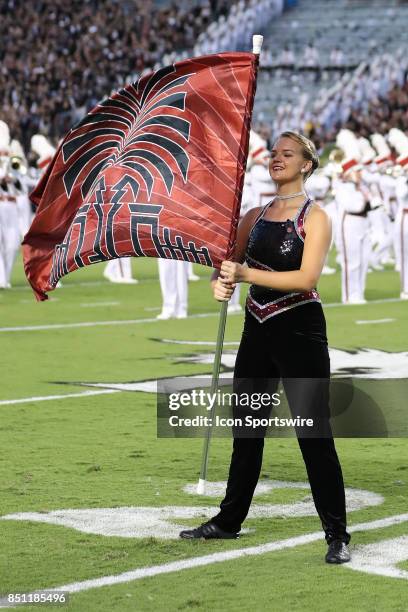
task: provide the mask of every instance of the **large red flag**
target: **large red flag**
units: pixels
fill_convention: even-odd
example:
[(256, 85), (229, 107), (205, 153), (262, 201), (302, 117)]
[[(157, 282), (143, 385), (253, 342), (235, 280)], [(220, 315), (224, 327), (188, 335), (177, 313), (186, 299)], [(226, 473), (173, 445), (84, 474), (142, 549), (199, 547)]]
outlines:
[(120, 90), (99, 104), (67, 134), (31, 197), (38, 208), (30, 229), (23, 241), (25, 272), (38, 300), (47, 299), (46, 292), (53, 290), (61, 277), (83, 266), (122, 256), (144, 256), (180, 259), (215, 267), (230, 256), (234, 245), (248, 148), (249, 130), (256, 84), (258, 56), (251, 53), (223, 53), (190, 59), (159, 70)]

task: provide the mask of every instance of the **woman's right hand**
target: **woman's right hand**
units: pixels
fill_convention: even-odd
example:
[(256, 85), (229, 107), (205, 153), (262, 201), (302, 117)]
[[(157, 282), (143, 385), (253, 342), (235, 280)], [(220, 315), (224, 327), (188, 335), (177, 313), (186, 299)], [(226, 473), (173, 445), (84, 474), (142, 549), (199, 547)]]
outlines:
[(217, 280), (212, 282), (213, 293), (214, 297), (217, 301), (229, 301), (237, 284), (233, 283), (229, 283), (225, 281), (220, 277), (218, 277)]

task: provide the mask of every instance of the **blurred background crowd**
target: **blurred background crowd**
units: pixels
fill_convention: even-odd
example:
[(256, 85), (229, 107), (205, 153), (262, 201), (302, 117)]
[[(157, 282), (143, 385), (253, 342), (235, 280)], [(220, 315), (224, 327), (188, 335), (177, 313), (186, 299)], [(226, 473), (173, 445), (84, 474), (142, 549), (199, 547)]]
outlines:
[(346, 126), (363, 134), (375, 131), (387, 132), (392, 126), (404, 129), (408, 122), (407, 85), (408, 56), (406, 42), (407, 3), (395, 0), (370, 1), (358, 0), (306, 0), (287, 2), (283, 0), (242, 0), (235, 2), (224, 0), (196, 0), (176, 2), (154, 2), (150, 0), (69, 0), (0, 0), (0, 118), (8, 124), (13, 138), (17, 138), (29, 154), (31, 136), (38, 132), (44, 134), (55, 144), (97, 102), (124, 84), (136, 80), (142, 73), (185, 57), (228, 50), (249, 50), (253, 31), (261, 31), (265, 34), (254, 119), (273, 135), (284, 129), (295, 128), (314, 137), (320, 150), (334, 140), (337, 130)]

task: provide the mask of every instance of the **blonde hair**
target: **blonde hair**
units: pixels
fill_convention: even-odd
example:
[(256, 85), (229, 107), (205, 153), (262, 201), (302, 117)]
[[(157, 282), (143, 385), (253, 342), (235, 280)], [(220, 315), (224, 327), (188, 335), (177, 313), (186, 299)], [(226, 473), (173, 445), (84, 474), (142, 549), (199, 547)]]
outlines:
[(319, 158), (314, 144), (312, 141), (301, 134), (293, 131), (285, 131), (280, 134), (276, 140), (283, 137), (289, 138), (301, 146), (304, 159), (312, 162), (312, 166), (310, 170), (304, 175), (304, 182), (308, 179), (319, 166)]

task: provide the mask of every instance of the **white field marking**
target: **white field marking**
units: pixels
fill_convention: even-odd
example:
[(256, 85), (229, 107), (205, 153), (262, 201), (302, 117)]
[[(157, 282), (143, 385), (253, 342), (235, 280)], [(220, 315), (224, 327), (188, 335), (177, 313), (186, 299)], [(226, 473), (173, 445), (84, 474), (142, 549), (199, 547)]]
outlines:
[[(40, 331), (58, 329), (68, 329), (73, 328), (101, 326), (118, 325), (124, 325), (150, 323), (160, 323), (163, 321), (159, 321), (155, 318), (148, 318), (146, 319), (124, 320), (101, 321), (63, 324), (38, 325), (34, 326), (8, 327), (0, 328), (0, 332)], [(193, 315), (189, 315), (186, 319), (191, 319), (213, 317), (218, 317), (220, 312), (211, 312), (209, 313), (201, 313)], [(386, 299), (369, 301), (364, 305), (393, 302), (402, 302), (401, 298), (388, 298)], [(340, 303), (330, 303), (322, 305), (324, 308), (350, 306)], [(71, 286), (100, 284), (107, 284), (102, 282), (79, 283)], [(230, 313), (230, 316), (235, 316), (242, 315), (242, 313)], [(175, 322), (177, 319), (171, 319), (170, 322)], [(358, 306), (362, 305), (354, 305)]]
[(111, 389), (103, 389), (105, 390), (92, 391), (88, 391), (77, 393), (72, 393), (61, 395), (57, 395), (43, 396), (23, 398), (7, 400), (0, 400), (0, 406), (5, 405), (9, 405), (43, 401), (56, 400), (69, 398), (73, 398), (106, 394), (117, 393), (121, 390)]
[[(33, 299), (21, 299), (20, 298), (19, 303), (23, 303), (28, 304), (28, 303), (32, 304), (33, 303)], [(59, 298), (53, 296), (48, 298), (50, 302), (55, 302), (60, 301), (60, 298)]]
[(162, 309), (159, 307), (146, 307), (145, 306), (144, 311), (149, 312), (159, 311)]
[[(408, 352), (390, 352), (369, 348), (345, 350), (333, 348), (329, 348), (332, 376), (348, 376), (366, 379), (383, 379), (408, 378)], [(213, 364), (214, 358), (214, 353), (199, 353), (189, 356), (184, 356), (174, 359), (179, 363), (193, 363), (203, 365), (208, 365)], [(221, 358), (221, 364), (226, 368), (233, 370), (236, 358), (236, 351), (229, 351), (224, 351)]]
[[(333, 376), (348, 376), (366, 379), (400, 379), (408, 378), (408, 352), (390, 353), (375, 349), (363, 349), (356, 351), (346, 351), (330, 348), (329, 351)], [(102, 389), (129, 392), (138, 392), (157, 393), (157, 379), (120, 383), (115, 382), (95, 383), (78, 383), (82, 386)], [(186, 390), (194, 388), (194, 380), (211, 379), (211, 374), (197, 374), (185, 376), (159, 379), (159, 383), (165, 385), (174, 385), (175, 378), (186, 379), (181, 387), (181, 380), (178, 381), (178, 390)], [(76, 394), (58, 395), (39, 397), (31, 397), (14, 400), (6, 400), (0, 401), (0, 405), (45, 401), (49, 399), (63, 399), (67, 397), (81, 397), (87, 393), (80, 393)], [(231, 371), (220, 373), (220, 380), (230, 381), (236, 357), (236, 351), (225, 351), (222, 355), (221, 364)], [(211, 353), (204, 353), (175, 360), (182, 363), (191, 362), (203, 365), (212, 364), (215, 356)], [(95, 396), (101, 392), (94, 392)], [(354, 375), (353, 371), (359, 372)]]
[[(75, 593), (105, 586), (121, 584), (159, 575), (176, 572), (251, 556), (255, 556), (290, 548), (322, 540), (322, 532), (320, 531), (259, 545), (232, 550), (219, 552), (202, 556), (131, 570), (120, 574), (107, 576), (71, 583), (56, 587), (43, 589), (52, 592), (66, 591), (70, 593)], [(408, 521), (408, 513), (349, 526), (348, 531), (353, 532), (374, 530), (402, 523)], [(10, 604), (0, 604), (0, 607), (11, 607)], [(205, 546), (211, 546), (211, 542), (207, 542)]]
[[(56, 323), (49, 325), (27, 325), (19, 327), (0, 327), (0, 332), (40, 331), (56, 329), (71, 329), (77, 327), (93, 327), (111, 325), (134, 325), (140, 323), (162, 323), (155, 318), (150, 319), (132, 319), (120, 321), (88, 321), (81, 323)], [(202, 313), (188, 316), (187, 319), (200, 319), (210, 317), (219, 317), (219, 312), (204, 312)], [(387, 298), (382, 300), (373, 300), (362, 305), (366, 306), (370, 304), (383, 304), (389, 302), (402, 302), (401, 298)], [(335, 306), (350, 306), (350, 304), (343, 304), (340, 302), (334, 302), (329, 304), (324, 304), (322, 307), (327, 308)], [(233, 317), (238, 315), (243, 316), (241, 311), (236, 313), (231, 313), (227, 316)], [(107, 284), (96, 282), (94, 283), (82, 283), (82, 285), (93, 284)], [(361, 304), (353, 304), (356, 306), (361, 306)], [(176, 319), (170, 319), (173, 323)]]
[[(58, 395), (30, 397), (6, 400), (0, 400), (0, 406), (44, 401), (105, 394), (109, 393), (128, 392), (137, 392), (157, 393), (157, 379), (153, 379), (147, 381), (124, 383), (78, 383), (82, 386), (100, 388), (101, 390)], [(211, 374), (204, 374), (200, 375), (195, 375), (183, 376), (182, 378), (187, 380), (182, 386), (179, 382), (178, 390), (185, 390), (192, 389), (195, 387), (194, 383), (194, 379), (198, 379), (200, 382), (204, 379), (208, 379), (210, 386), (211, 378)], [(159, 382), (165, 384), (171, 384), (175, 378), (169, 378), (167, 379), (159, 379)], [(230, 373), (221, 373), (220, 378), (230, 378)], [(192, 383), (188, 381), (192, 378)]]
[(377, 324), (393, 322), (397, 319), (394, 318), (383, 318), (385, 319), (369, 320), (356, 320), (355, 323), (360, 325), (369, 324)]
[(121, 304), (121, 302), (115, 301), (107, 301), (105, 302), (83, 303), (80, 304), (80, 306), (85, 308), (87, 307), (91, 308), (95, 307), (112, 306), (117, 306)]
[[(115, 320), (101, 321), (83, 322), (63, 324), (35, 325), (34, 326), (6, 327), (0, 328), (0, 332), (14, 332), (35, 331), (39, 331), (59, 329), (83, 328), (101, 326), (114, 326), (138, 324), (151, 323), (163, 323), (155, 318), (140, 318), (142, 319), (124, 320)], [(213, 317), (219, 317), (219, 312), (212, 312), (210, 313), (202, 313), (188, 316), (187, 319), (191, 319)], [(171, 319), (172, 322), (177, 322), (177, 319)]]
[[(160, 339), (160, 342), (165, 343), (183, 345), (199, 345), (199, 346), (203, 345), (208, 346), (216, 346), (216, 341), (196, 341), (180, 340), (164, 339)], [(227, 342), (223, 341), (223, 346), (238, 346), (240, 341), (231, 341)]]
[[(310, 491), (310, 487), (308, 483), (304, 482), (276, 481), (278, 480), (263, 480), (257, 483), (254, 493), (254, 496), (263, 495), (273, 490), (280, 489), (306, 489)], [(226, 481), (210, 482), (206, 482), (204, 496), (211, 497), (217, 497), (224, 495), (226, 487)], [(183, 492), (194, 495), (197, 494), (197, 483), (189, 483), (182, 488)]]
[[(94, 387), (102, 390), (58, 395), (45, 396), (21, 398), (8, 400), (0, 400), (0, 405), (9, 405), (60, 399), (82, 397), (88, 395), (99, 395), (107, 393), (130, 392), (138, 392), (157, 393), (157, 383), (169, 385), (174, 385), (174, 377), (163, 379), (153, 379), (145, 381), (124, 383), (74, 383), (87, 387)], [(202, 374), (200, 375), (191, 375), (179, 377), (183, 379), (183, 384), (178, 380), (178, 390), (188, 390), (197, 387), (194, 382), (197, 378), (200, 382), (204, 379), (208, 380), (210, 386), (212, 374)], [(227, 385), (231, 378), (231, 372), (220, 373), (219, 379), (227, 379)]]
[[(109, 285), (111, 281), (105, 280), (101, 280), (99, 281), (87, 281), (72, 283), (66, 283), (64, 282), (63, 286), (57, 289), (63, 289), (80, 287), (89, 286), (94, 286)], [(12, 291), (32, 291), (31, 285), (25, 285), (12, 287)], [(53, 299), (50, 295), (48, 299)], [(143, 282), (152, 282), (146, 280)]]
[(364, 304), (344, 304), (340, 302), (341, 303), (324, 303), (322, 308), (331, 307), (343, 306), (349, 308), (353, 306), (357, 307), (366, 306), (372, 304), (390, 303), (395, 302), (402, 302), (401, 298), (382, 298), (384, 299), (370, 300), (368, 301)]
[[(109, 281), (106, 281), (102, 280), (100, 281), (88, 281), (73, 283), (64, 284), (62, 288), (67, 289), (65, 288), (70, 288), (80, 286), (96, 286), (109, 284)], [(24, 291), (28, 290), (32, 291), (31, 285), (27, 284), (28, 285), (23, 285), (12, 287), (13, 291)]]
[(408, 579), (408, 571), (396, 567), (397, 564), (408, 560), (408, 536), (403, 536), (365, 545), (357, 545), (353, 550), (352, 559), (350, 563), (346, 564), (349, 568), (367, 573), (390, 577)]
[[(214, 515), (217, 509), (210, 506), (165, 506), (161, 507), (131, 507), (111, 508), (63, 509), (45, 513), (31, 512), (14, 513), (0, 517), (1, 520), (9, 520), (28, 521), (59, 525), (86, 533), (98, 535), (132, 538), (139, 538), (156, 537), (160, 533), (160, 539), (177, 539), (179, 533), (184, 527), (178, 519), (201, 519)], [(291, 483), (281, 482), (279, 488), (292, 488), (297, 485), (305, 486), (309, 491), (302, 501), (285, 504), (255, 504), (251, 506), (248, 516), (249, 519), (260, 518), (283, 517), (293, 518), (309, 516), (315, 516), (316, 512), (309, 486), (305, 483)], [(369, 507), (381, 505), (385, 500), (382, 496), (365, 490), (345, 488), (348, 513)], [(226, 483), (222, 484), (225, 492)]]
[[(60, 280), (64, 282), (63, 287), (57, 287), (57, 289), (74, 289), (78, 287), (96, 286), (107, 285), (112, 285), (111, 281), (107, 280), (93, 281), (85, 281), (72, 283), (72, 282), (65, 283), (64, 277)], [(27, 282), (27, 285), (15, 286), (11, 287), (12, 291), (32, 291), (31, 287)], [(158, 284), (158, 278), (146, 278), (141, 281), (139, 279), (139, 283), (146, 284)], [(53, 299), (51, 295), (49, 295), (49, 300)], [(30, 302), (34, 302), (34, 295), (32, 301)]]

